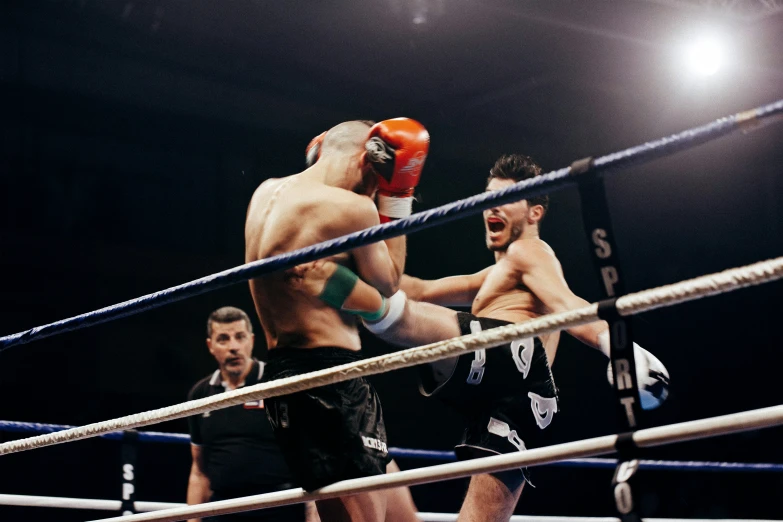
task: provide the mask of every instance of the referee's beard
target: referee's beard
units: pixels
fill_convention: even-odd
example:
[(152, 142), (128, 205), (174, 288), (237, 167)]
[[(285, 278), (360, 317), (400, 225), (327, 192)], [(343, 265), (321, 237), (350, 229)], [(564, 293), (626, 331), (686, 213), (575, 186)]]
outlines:
[(221, 368), (222, 373), (234, 379), (239, 379), (248, 371), (251, 364), (251, 359), (240, 354), (235, 358), (227, 358), (224, 362)]

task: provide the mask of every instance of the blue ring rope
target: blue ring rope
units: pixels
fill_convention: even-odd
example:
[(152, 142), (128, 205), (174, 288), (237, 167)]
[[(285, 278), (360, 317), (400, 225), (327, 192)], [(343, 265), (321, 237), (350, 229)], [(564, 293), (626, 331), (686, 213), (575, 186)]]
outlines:
[[(412, 215), (406, 218), (380, 225), (304, 248), (239, 266), (176, 286), (93, 311), (6, 336), (0, 337), (0, 351), (35, 340), (107, 322), (235, 284), (265, 274), (290, 268), (297, 265), (340, 253), (381, 240), (418, 231), (478, 213), (488, 208), (540, 195), (574, 185), (578, 182), (570, 174), (570, 166), (514, 184), (502, 190), (484, 193)], [(740, 129), (747, 130), (762, 121), (783, 114), (783, 100), (719, 119), (704, 125), (594, 159), (594, 172), (603, 174), (646, 162), (719, 138)]]
[[(773, 463), (746, 463), (724, 462), (686, 461), (640, 460), (640, 468), (653, 470), (700, 471), (735, 472), (783, 472), (783, 464)], [(428, 450), (390, 447), (388, 452), (395, 458), (405, 458), (441, 461), (455, 461), (456, 457), (453, 451)], [(11, 421), (0, 421), (0, 431), (30, 433), (49, 433), (73, 428), (75, 426)], [(555, 467), (615, 469), (618, 459), (601, 458), (577, 458), (547, 465)], [(142, 442), (152, 442), (186, 444), (190, 442), (189, 434), (182, 434), (146, 431), (139, 431), (138, 440)], [(98, 437), (113, 440), (122, 440), (123, 432), (113, 432), (99, 435)]]
[[(77, 427), (76, 426), (12, 421), (0, 421), (0, 432), (37, 433), (51, 433), (65, 430)], [(187, 434), (182, 434), (148, 431), (138, 431), (138, 441), (148, 442), (175, 443), (186, 444), (190, 442), (190, 436)], [(113, 440), (122, 440), (123, 436), (123, 431), (114, 432), (97, 435), (97, 437)]]

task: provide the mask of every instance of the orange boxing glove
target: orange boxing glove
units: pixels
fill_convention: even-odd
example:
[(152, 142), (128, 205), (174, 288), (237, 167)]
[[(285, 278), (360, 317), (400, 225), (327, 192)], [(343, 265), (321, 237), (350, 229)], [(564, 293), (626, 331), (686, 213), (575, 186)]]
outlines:
[(409, 216), (412, 211), (413, 193), (420, 179), (421, 172), (427, 156), (430, 140), (429, 134), (422, 124), (409, 118), (396, 118), (382, 121), (372, 127), (365, 147), (366, 151), (365, 159), (373, 168), (378, 176), (379, 187), (378, 196), (378, 207), (382, 222)]

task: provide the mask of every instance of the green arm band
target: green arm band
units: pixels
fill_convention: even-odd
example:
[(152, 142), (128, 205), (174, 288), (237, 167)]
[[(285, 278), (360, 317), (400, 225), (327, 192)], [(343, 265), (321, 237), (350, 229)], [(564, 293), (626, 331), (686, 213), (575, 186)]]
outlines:
[(386, 311), (386, 298), (381, 295), (381, 300), (382, 300), (380, 308), (374, 312), (360, 311), (344, 310), (348, 312), (356, 315), (367, 321), (374, 322), (380, 320), (384, 315)]
[(336, 270), (327, 280), (323, 290), (319, 296), (321, 300), (330, 306), (339, 310), (341, 309), (344, 303), (356, 285), (359, 277), (351, 270), (339, 264)]
[(334, 273), (329, 277), (319, 298), (328, 305), (339, 310), (359, 316), (368, 321), (376, 321), (382, 317), (385, 312), (386, 304), (386, 299), (382, 296), (382, 303), (380, 308), (373, 312), (344, 309), (343, 305), (346, 300), (358, 282), (358, 276), (351, 270), (339, 264)]

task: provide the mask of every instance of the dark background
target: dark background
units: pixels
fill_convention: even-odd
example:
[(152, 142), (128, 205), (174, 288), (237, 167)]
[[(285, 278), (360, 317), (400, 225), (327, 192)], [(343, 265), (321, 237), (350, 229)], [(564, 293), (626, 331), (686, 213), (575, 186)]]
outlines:
[[(413, 0), (325, 0), (232, 2), (80, 0), (0, 3), (0, 256), (2, 270), (0, 334), (8, 334), (178, 284), (243, 263), (243, 216), (252, 191), (263, 179), (299, 172), (308, 139), (342, 120), (407, 116), (425, 123), (433, 138), (416, 209), (429, 208), (481, 192), (488, 168), (502, 152), (532, 154), (547, 171), (582, 157), (608, 153), (778, 99), (783, 95), (783, 13), (776, 2)], [(783, 124), (726, 138), (607, 178), (607, 190), (629, 292), (782, 255), (783, 246)], [(79, 425), (182, 402), (191, 384), (215, 368), (204, 344), (204, 321), (211, 310), (227, 304), (253, 309), (245, 283), (108, 324), (18, 347), (0, 354), (0, 419)], [(673, 381), (670, 401), (648, 417), (649, 424), (665, 424), (781, 404), (781, 282), (641, 315), (635, 321), (637, 340), (665, 361)], [(781, 474), (644, 472), (641, 500), (644, 516), (783, 518)], [(0, 492), (93, 498), (120, 498), (119, 444), (95, 439), (0, 458)], [(562, 411), (550, 428), (554, 444), (616, 431), (603, 357), (567, 337), (552, 368), (562, 392)], [(373, 377), (382, 397), (392, 446), (449, 449), (458, 436), (456, 418), (437, 403), (417, 395), (413, 370)], [(516, 512), (522, 514), (611, 516), (610, 471), (540, 468)], [(479, 217), (409, 236), (408, 273), (427, 278), (476, 271), (491, 263)], [(573, 291), (591, 301), (600, 297), (583, 234), (577, 193), (555, 193), (541, 236), (555, 248)], [(779, 428), (655, 449), (649, 457), (783, 463)], [(142, 445), (136, 499), (183, 502), (190, 462), (187, 446)], [(708, 79), (691, 76), (681, 65), (682, 44), (705, 27), (718, 27), (732, 52), (723, 70)], [(457, 511), (464, 480), (412, 488), (421, 511)], [(0, 507), (3, 520), (93, 519), (101, 513)], [(185, 432), (185, 419), (149, 428)], [(367, 352), (377, 354), (386, 348), (367, 338)], [(403, 469), (424, 463), (401, 460)], [(255, 355), (266, 357), (260, 338)]]

